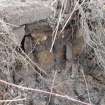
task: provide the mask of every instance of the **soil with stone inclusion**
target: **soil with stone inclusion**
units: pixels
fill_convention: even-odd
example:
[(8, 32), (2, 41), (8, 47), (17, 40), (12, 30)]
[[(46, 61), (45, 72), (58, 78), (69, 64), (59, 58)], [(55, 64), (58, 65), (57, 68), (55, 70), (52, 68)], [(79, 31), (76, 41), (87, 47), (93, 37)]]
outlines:
[[(94, 53), (90, 47), (85, 48), (81, 54), (80, 53), (80, 49), (81, 51), (82, 44), (78, 44), (79, 38), (77, 38), (77, 45), (75, 41), (71, 43), (72, 47), (69, 44), (69, 42), (66, 37), (62, 37), (62, 34), (55, 42), (55, 44), (52, 52), (48, 52), (51, 46), (51, 36), (52, 30), (44, 31), (45, 26), (40, 31), (37, 29), (33, 31), (29, 34), (25, 36), (23, 41), (22, 43), (22, 47), (26, 54), (28, 54), (31, 59), (35, 62), (37, 62), (39, 66), (43, 68), (47, 75), (43, 77), (43, 72), (42, 74), (42, 78), (34, 71), (30, 69), (29, 71), (25, 71), (24, 69), (17, 70), (14, 74), (14, 80), (16, 84), (20, 84), (20, 82), (22, 82), (27, 86), (33, 88), (37, 88), (48, 91), (51, 91), (52, 83), (55, 74), (55, 78), (55, 79), (52, 92), (59, 93), (57, 94), (67, 95), (76, 99), (89, 103), (88, 93), (86, 87), (86, 86), (83, 75), (81, 69), (83, 69), (85, 74), (88, 85), (90, 96), (91, 101), (96, 105), (104, 105), (105, 97), (104, 98), (104, 93), (105, 85), (104, 87), (105, 81), (104, 83), (105, 78), (103, 72), (103, 71), (97, 64), (96, 60), (94, 56)], [(59, 97), (51, 96), (50, 101), (49, 100), (50, 95), (42, 94), (44, 93), (39, 94), (37, 93), (29, 92), (28, 94), (29, 100), (22, 104), (27, 105), (84, 105), (82, 104), (77, 102), (73, 102), (69, 100), (65, 99)], [(70, 54), (71, 54), (70, 50), (72, 50), (73, 54), (72, 55), (72, 59)], [(77, 57), (79, 54), (79, 58)], [(49, 28), (49, 26), (46, 27)], [(55, 73), (55, 71), (56, 72), (56, 76)]]
[[(83, 69), (85, 74), (88, 86), (90, 98), (92, 102), (95, 105), (104, 105), (105, 101), (105, 81), (104, 83), (105, 77), (104, 70), (99, 67), (97, 63), (97, 61), (94, 55), (94, 51), (88, 46), (87, 46), (83, 49), (82, 50), (84, 42), (82, 37), (78, 37), (73, 41), (71, 41), (70, 36), (70, 30), (66, 30), (65, 28), (65, 32), (60, 35), (58, 34), (52, 52), (49, 51), (51, 46), (51, 40), (52, 31), (49, 25), (48, 24), (43, 26), (42, 23), (39, 25), (35, 23), (36, 24), (26, 25), (26, 27), (25, 25), (27, 34), (24, 37), (21, 43), (21, 47), (26, 54), (35, 62), (42, 68), (47, 75), (46, 75), (42, 72), (41, 71), (41, 76), (34, 70), (33, 70), (32, 66), (28, 65), (23, 66), (23, 64), (18, 60), (16, 60), (15, 66), (15, 70), (11, 71), (6, 78), (11, 81), (15, 84), (24, 86), (32, 88), (36, 88), (47, 91), (51, 92), (52, 83), (53, 85), (53, 87), (52, 92), (63, 95), (67, 95), (75, 99), (85, 102), (89, 103), (89, 100), (86, 86), (82, 71)], [(26, 105), (83, 105), (83, 104), (76, 102), (71, 101), (67, 99), (61, 98), (62, 97), (51, 96), (47, 94), (30, 91), (18, 90), (15, 88), (1, 84), (0, 87), (0, 99), (9, 99), (11, 96), (16, 97), (20, 95), (24, 96), (28, 96), (26, 101), (19, 102), (15, 102), (11, 103), (11, 105), (15, 105), (19, 104)], [(5, 79), (5, 76), (0, 73), (0, 77), (4, 79)], [(11, 95), (7, 93), (5, 92), (10, 92), (12, 94)], [(53, 82), (54, 77), (55, 79), (54, 84), (51, 82)], [(80, 42), (82, 43), (77, 43)]]
[[(28, 65), (23, 66), (23, 64), (18, 60), (16, 60), (15, 66), (15, 70), (11, 70), (10, 74), (6, 77), (8, 81), (12, 82), (15, 84), (24, 86), (32, 88), (36, 88), (50, 92), (53, 84), (53, 87), (52, 92), (63, 95), (67, 95), (75, 99), (85, 102), (89, 103), (88, 93), (87, 90), (85, 81), (83, 75), (82, 70), (84, 71), (88, 86), (89, 94), (91, 100), (94, 105), (104, 105), (105, 101), (105, 95), (104, 97), (105, 89), (105, 81), (104, 83), (105, 77), (104, 70), (100, 67), (98, 66), (97, 61), (94, 55), (95, 55), (93, 50), (88, 46), (83, 47), (84, 43), (83, 39), (79, 32), (75, 33), (75, 34), (79, 35), (74, 39), (70, 36), (71, 30), (65, 29), (64, 33), (63, 33), (59, 35), (59, 31), (52, 52), (50, 52), (51, 43), (52, 37), (51, 39), (52, 32), (51, 28), (47, 23), (43, 25), (43, 21), (42, 23), (38, 22), (38, 23), (27, 25), (25, 27), (26, 31), (25, 29), (26, 34), (23, 39), (21, 43), (21, 47), (26, 54), (44, 70), (44, 72), (40, 72), (42, 76), (40, 76), (36, 71), (39, 69), (33, 70), (32, 66)], [(1, 84), (0, 87), (0, 99), (9, 99), (11, 96), (16, 97), (20, 95), (24, 96), (28, 96), (26, 101), (18, 102), (14, 102), (10, 104), (13, 105), (17, 105), (18, 103), (24, 105), (83, 105), (83, 104), (76, 102), (71, 101), (65, 98), (65, 99), (60, 97), (52, 96), (51, 97), (47, 94), (30, 91), (18, 90), (15, 88), (7, 86)], [(5, 79), (5, 76), (0, 73), (0, 77), (4, 79)], [(52, 83), (54, 78), (55, 78), (54, 84)], [(10, 92), (11, 94), (5, 93)]]

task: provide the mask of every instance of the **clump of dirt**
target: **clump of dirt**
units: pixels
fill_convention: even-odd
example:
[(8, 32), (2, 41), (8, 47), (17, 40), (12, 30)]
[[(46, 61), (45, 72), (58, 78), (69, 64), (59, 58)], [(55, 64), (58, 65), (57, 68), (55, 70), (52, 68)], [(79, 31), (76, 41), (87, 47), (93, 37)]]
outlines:
[(54, 54), (47, 50), (43, 51), (38, 53), (38, 57), (40, 64), (44, 65), (48, 65), (54, 62)]

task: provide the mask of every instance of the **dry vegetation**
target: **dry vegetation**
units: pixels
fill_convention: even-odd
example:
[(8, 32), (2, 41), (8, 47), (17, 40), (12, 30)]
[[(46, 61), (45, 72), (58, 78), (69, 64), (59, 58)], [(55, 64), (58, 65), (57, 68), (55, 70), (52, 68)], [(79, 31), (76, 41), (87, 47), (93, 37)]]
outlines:
[[(88, 87), (89, 88), (85, 74), (84, 70), (82, 69), (81, 69), (84, 82), (84, 83), (86, 87), (87, 99), (85, 103), (84, 100), (80, 100), (76, 97), (73, 97), (67, 94), (64, 94), (68, 92), (66, 92), (62, 93), (63, 89), (61, 87), (61, 93), (56, 91), (55, 92), (53, 91), (58, 89), (56, 88), (63, 84), (64, 85), (68, 80), (68, 84), (70, 82), (69, 77), (65, 80), (66, 79), (62, 80), (56, 79), (60, 76), (59, 75), (57, 70), (52, 70), (52, 72), (48, 74), (49, 71), (45, 71), (43, 67), (36, 62), (33, 61), (31, 54), (31, 52), (27, 53), (24, 52), (22, 48), (17, 45), (17, 40), (11, 28), (15, 25), (7, 23), (2, 19), (0, 19), (0, 105), (36, 105), (34, 104), (29, 103), (26, 101), (31, 100), (31, 95), (35, 96), (32, 98), (38, 97), (43, 100), (43, 97), (47, 96), (48, 98), (47, 104), (42, 103), (38, 103), (38, 105), (49, 105), (53, 105), (53, 103), (51, 104), (50, 101), (52, 97), (59, 98), (61, 99), (59, 100), (66, 100), (67, 104), (65, 105), (95, 105), (92, 101)], [(91, 47), (94, 52), (95, 60), (96, 63), (97, 61), (98, 66), (102, 68), (103, 71), (105, 69), (105, 5), (104, 0), (59, 0), (62, 2), (58, 2), (58, 0), (53, 0), (45, 1), (42, 3), (41, 1), (37, 1), (33, 1), (40, 4), (39, 5), (45, 6), (49, 6), (53, 11), (52, 15), (51, 16), (48, 20), (52, 27), (53, 31), (51, 34), (52, 35), (52, 39), (50, 40), (51, 44), (50, 48), (44, 52), (40, 52), (38, 56), (39, 57), (41, 61), (38, 61), (44, 64), (49, 64), (49, 62), (53, 63), (53, 56), (55, 57), (56, 56), (52, 54), (54, 45), (56, 45), (56, 40), (58, 37), (58, 33), (62, 34), (65, 30), (68, 24), (71, 24), (72, 30), (75, 31), (75, 25), (76, 23), (76, 27), (80, 33), (80, 37), (79, 35), (76, 40), (72, 41), (72, 46), (75, 46), (72, 48), (73, 52), (74, 59), (79, 59), (77, 58), (87, 47), (89, 48)], [(34, 80), (31, 81), (29, 76), (30, 76), (35, 73), (39, 76), (37, 81), (42, 81), (43, 83), (39, 86), (34, 87), (32, 84), (36, 84), (37, 83), (32, 83)], [(14, 84), (13, 74), (14, 72), (18, 74), (20, 77), (24, 76), (24, 80), (17, 81), (16, 80)], [(40, 44), (47, 40), (46, 36), (45, 38), (40, 37), (39, 40), (37, 37), (36, 45)], [(25, 3), (27, 3), (28, 4), (34, 2), (31, 0), (27, 0), (27, 2), (22, 1), (24, 7)], [(77, 65), (74, 62), (75, 70), (73, 72), (72, 76), (74, 75), (75, 77), (75, 72), (77, 71), (78, 67), (76, 68)], [(68, 71), (63, 71), (63, 78), (66, 78)], [(21, 5), (21, 1), (16, 0), (15, 2), (17, 2)], [(72, 23), (71, 20), (76, 20), (75, 24)], [(56, 4), (61, 3), (60, 7)], [(46, 89), (46, 88), (48, 84), (49, 90)], [(73, 33), (72, 35), (73, 39), (75, 37)], [(25, 74), (30, 71), (29, 75)], [(68, 5), (68, 1), (70, 2), (69, 7)], [(105, 77), (105, 72), (103, 72), (103, 73)], [(48, 76), (46, 79), (46, 75)], [(64, 105), (63, 102), (62, 105)], [(34, 99), (35, 100), (38, 98)]]

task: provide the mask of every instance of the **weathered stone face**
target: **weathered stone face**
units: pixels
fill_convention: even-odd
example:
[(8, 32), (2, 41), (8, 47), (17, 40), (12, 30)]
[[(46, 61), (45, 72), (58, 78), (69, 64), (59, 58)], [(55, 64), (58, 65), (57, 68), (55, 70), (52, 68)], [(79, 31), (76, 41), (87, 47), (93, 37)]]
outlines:
[(45, 19), (46, 19), (51, 15), (52, 11), (49, 7), (45, 7), (44, 5), (40, 5), (40, 4), (33, 2), (34, 3), (29, 3), (27, 6), (27, 2), (25, 5), (24, 3), (24, 8), (22, 5), (18, 5), (18, 3), (12, 1), (10, 2), (9, 3), (9, 4), (4, 3), (3, 5), (5, 5), (1, 8), (0, 9), (0, 18), (4, 19), (7, 23), (14, 24), (12, 25), (18, 26), (26, 24), (35, 23), (33, 22), (39, 21)]
[(15, 41), (19, 47), (20, 45), (21, 47), (21, 43), (24, 37), (25, 33), (25, 26), (20, 26), (20, 27), (13, 29), (13, 33), (16, 39)]

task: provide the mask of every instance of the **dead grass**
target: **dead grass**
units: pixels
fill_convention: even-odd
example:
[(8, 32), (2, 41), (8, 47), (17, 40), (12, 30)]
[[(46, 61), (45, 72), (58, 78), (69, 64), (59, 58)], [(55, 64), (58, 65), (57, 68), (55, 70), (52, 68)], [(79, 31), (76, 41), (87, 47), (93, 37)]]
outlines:
[[(60, 97), (78, 103), (86, 105), (93, 105), (91, 101), (89, 93), (88, 86), (84, 72), (83, 70), (82, 72), (86, 86), (87, 94), (88, 92), (89, 103), (86, 103), (79, 100), (73, 98), (69, 96), (55, 93), (53, 93), (54, 82), (57, 75), (57, 73), (54, 74), (54, 78), (53, 78), (51, 90), (50, 92), (38, 89), (28, 88), (30, 87), (24, 87), (20, 85), (13, 84), (10, 76), (11, 69), (9, 68), (14, 68), (14, 65), (15, 59), (19, 59), (20, 63), (21, 61), (23, 65), (27, 70), (27, 64), (31, 65), (32, 68), (41, 76), (40, 72), (42, 72), (46, 75), (48, 74), (40, 67), (36, 63), (31, 60), (27, 54), (25, 54), (21, 49), (21, 54), (17, 52), (16, 51), (16, 47), (18, 46), (16, 42), (16, 38), (14, 37), (14, 33), (12, 33), (11, 27), (10, 29), (11, 24), (9, 23), (7, 23), (2, 20), (0, 20), (0, 25), (2, 26), (2, 30), (0, 33), (0, 65), (1, 73), (2, 73), (9, 76), (5, 79), (7, 79), (7, 81), (5, 81), (1, 79), (0, 82), (4, 84), (5, 85), (11, 86), (11, 88), (15, 87), (21, 90), (24, 90), (36, 92), (49, 95), (49, 102), (51, 97), (51, 96)], [(79, 0), (78, 1), (74, 0), (74, 5), (71, 12), (70, 11), (69, 16), (65, 22), (61, 30), (60, 29), (61, 34), (70, 20), (75, 11), (78, 10), (81, 16), (81, 18), (80, 22), (82, 30), (84, 30), (84, 37), (85, 43), (92, 47), (94, 50), (99, 63), (104, 69), (105, 67), (105, 45), (104, 41), (105, 37), (105, 28), (101, 20), (104, 19), (103, 14), (103, 10), (102, 8), (104, 3), (102, 3), (103, 1), (96, 0), (90, 1), (85, 2), (85, 0), (83, 0), (81, 4), (79, 4)], [(67, 0), (63, 0), (62, 2), (62, 6), (60, 10), (59, 15), (57, 19), (57, 24), (52, 34), (52, 44), (50, 50), (51, 53), (55, 43), (59, 27), (60, 24), (62, 24), (62, 18), (64, 17), (64, 13), (66, 6)], [(54, 7), (54, 4), (58, 1), (56, 0), (50, 0), (52, 1), (47, 3), (49, 4), (44, 4), (43, 2), (43, 6), (49, 6), (54, 12), (55, 15), (57, 11), (56, 10)], [(6, 100), (0, 100), (0, 103), (6, 102), (10, 102), (21, 101), (28, 99), (26, 98), (18, 98), (20, 99)], [(84, 9), (88, 9), (89, 7), (92, 11), (91, 13), (85, 12), (84, 13)], [(92, 27), (92, 29), (90, 30), (87, 22), (88, 18), (90, 20), (90, 24)], [(92, 25), (93, 20), (94, 21), (98, 23), (96, 26)], [(40, 70), (38, 71), (36, 71), (35, 67), (36, 67)], [(40, 4), (41, 2), (36, 1), (36, 3), (38, 3)], [(27, 6), (29, 2), (30, 3), (29, 1), (27, 4)], [(89, 15), (90, 13), (91, 15), (91, 16)], [(12, 26), (16, 26), (14, 25), (12, 25)]]

